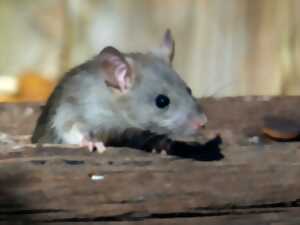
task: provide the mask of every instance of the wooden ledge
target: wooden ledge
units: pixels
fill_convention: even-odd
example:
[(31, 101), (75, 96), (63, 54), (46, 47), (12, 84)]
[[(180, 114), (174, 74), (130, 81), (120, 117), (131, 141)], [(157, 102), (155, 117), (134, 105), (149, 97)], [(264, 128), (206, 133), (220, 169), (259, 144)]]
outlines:
[(222, 150), (225, 156), (225, 160), (214, 162), (201, 162), (154, 154), (148, 154), (128, 149), (112, 149), (102, 155), (90, 153), (84, 149), (65, 148), (57, 146), (38, 148), (23, 147), (33, 127), (39, 111), (39, 105), (0, 105), (0, 144), (0, 215), (0, 224), (134, 224), (188, 224), (229, 225), (277, 224), (300, 225), (300, 143), (276, 143), (265, 138), (261, 133), (262, 119), (266, 113), (288, 116), (300, 120), (300, 112), (296, 106), (300, 104), (300, 98), (294, 97), (263, 99), (257, 97), (249, 100), (244, 98), (206, 99), (202, 101), (211, 121), (205, 132), (208, 136), (212, 133), (219, 132), (224, 135), (224, 144)]

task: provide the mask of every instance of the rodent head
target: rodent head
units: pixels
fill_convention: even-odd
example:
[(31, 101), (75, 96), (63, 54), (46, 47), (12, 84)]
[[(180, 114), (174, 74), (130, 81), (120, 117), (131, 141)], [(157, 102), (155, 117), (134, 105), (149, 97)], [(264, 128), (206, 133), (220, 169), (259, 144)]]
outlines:
[(149, 130), (156, 133), (165, 134), (176, 137), (196, 136), (206, 123), (207, 119), (197, 102), (190, 89), (186, 84), (173, 69), (171, 64), (174, 56), (174, 42), (169, 29), (165, 35), (161, 47), (157, 50), (153, 52), (145, 54), (138, 53), (124, 54), (112, 47), (105, 48), (98, 56), (101, 66), (105, 72), (105, 81), (108, 87), (116, 97), (113, 99), (117, 101), (117, 111), (121, 117), (133, 127)]

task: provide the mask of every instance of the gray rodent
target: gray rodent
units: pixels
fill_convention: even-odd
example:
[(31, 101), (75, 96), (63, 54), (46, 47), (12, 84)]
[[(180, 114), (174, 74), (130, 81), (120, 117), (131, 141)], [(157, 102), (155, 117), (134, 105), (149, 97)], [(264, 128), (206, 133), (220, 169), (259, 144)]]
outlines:
[(50, 97), (39, 118), (32, 137), (32, 143), (53, 143), (76, 144), (101, 151), (106, 146), (127, 146), (149, 151), (154, 148), (160, 151), (165, 148), (168, 154), (183, 155), (175, 152), (172, 138), (179, 137), (196, 136), (207, 121), (206, 116), (197, 102), (196, 98), (192, 95), (191, 90), (173, 69), (171, 64), (174, 56), (175, 46), (170, 30), (166, 30), (161, 47), (149, 53), (123, 53), (113, 47), (106, 47), (100, 53), (90, 60), (70, 70), (59, 83)]

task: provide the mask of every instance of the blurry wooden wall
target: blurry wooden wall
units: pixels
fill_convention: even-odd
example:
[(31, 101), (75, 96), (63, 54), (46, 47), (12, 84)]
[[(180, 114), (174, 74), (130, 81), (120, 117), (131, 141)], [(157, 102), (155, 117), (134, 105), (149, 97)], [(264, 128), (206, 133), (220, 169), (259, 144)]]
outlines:
[(47, 79), (57, 79), (66, 69), (79, 63), (98, 52), (107, 45), (113, 45), (124, 51), (146, 51), (159, 45), (164, 30), (169, 27), (173, 32), (176, 42), (175, 68), (192, 87), (196, 96), (255, 95), (295, 95), (300, 93), (300, 15), (300, 0), (294, 0), (150, 0), (146, 1), (136, 0), (45, 0), (41, 1), (29, 0), (0, 0), (0, 83), (2, 75), (19, 76), (29, 71), (40, 74)]

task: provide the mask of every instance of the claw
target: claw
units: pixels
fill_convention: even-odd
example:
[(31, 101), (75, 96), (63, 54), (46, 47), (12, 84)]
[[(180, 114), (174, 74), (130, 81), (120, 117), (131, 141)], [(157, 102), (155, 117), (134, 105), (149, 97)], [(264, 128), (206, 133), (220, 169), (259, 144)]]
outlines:
[(83, 139), (80, 144), (80, 147), (87, 147), (90, 152), (92, 152), (96, 151), (100, 154), (104, 153), (106, 150), (106, 148), (103, 142), (91, 141), (92, 140)]
[(106, 148), (103, 142), (96, 142), (95, 145), (97, 152), (100, 154), (104, 153), (106, 150)]

